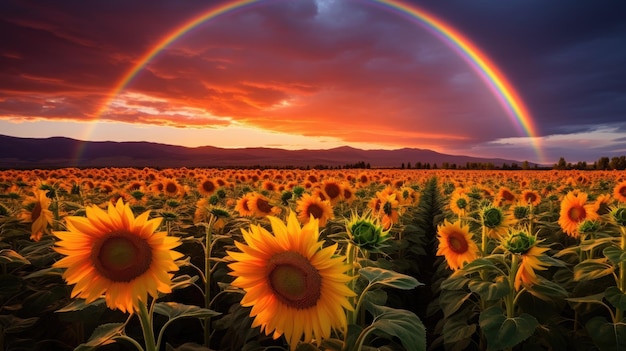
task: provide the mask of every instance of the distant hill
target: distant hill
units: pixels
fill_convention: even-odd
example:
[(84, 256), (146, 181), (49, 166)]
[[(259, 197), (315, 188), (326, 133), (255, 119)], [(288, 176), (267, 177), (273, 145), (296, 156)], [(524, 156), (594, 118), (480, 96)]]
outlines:
[(496, 166), (515, 163), (521, 165), (522, 161), (493, 158), (481, 158), (444, 154), (425, 149), (407, 148), (392, 150), (363, 150), (345, 146), (326, 150), (288, 150), (272, 148), (245, 148), (231, 149), (208, 146), (192, 148), (148, 142), (88, 142), (62, 137), (40, 138), (22, 138), (0, 135), (0, 168), (19, 168), (94, 167), (151, 167), (158, 168), (181, 167), (247, 167), (258, 166), (281, 167), (312, 167), (321, 165), (332, 167), (360, 162), (369, 163), (372, 168), (385, 167), (400, 167), (401, 163), (414, 165), (418, 162), (441, 165), (446, 162), (463, 166), (468, 162), (483, 163), (492, 163)]

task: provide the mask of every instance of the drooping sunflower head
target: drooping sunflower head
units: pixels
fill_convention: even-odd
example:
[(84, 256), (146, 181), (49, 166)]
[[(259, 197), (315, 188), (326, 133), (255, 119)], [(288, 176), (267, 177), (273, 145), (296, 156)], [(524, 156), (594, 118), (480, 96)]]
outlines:
[(53, 232), (60, 239), (54, 249), (65, 257), (55, 263), (53, 267), (66, 268), (63, 277), (69, 285), (74, 285), (71, 296), (85, 299), (88, 303), (104, 295), (107, 306), (112, 309), (131, 312), (136, 311), (139, 301), (146, 302), (148, 294), (155, 298), (161, 293), (171, 293), (171, 273), (179, 269), (174, 261), (184, 256), (172, 249), (180, 245), (180, 240), (176, 237), (167, 236), (167, 232), (155, 232), (161, 223), (161, 218), (148, 219), (149, 211), (135, 217), (128, 204), (124, 204), (121, 199), (114, 205), (109, 203), (107, 212), (94, 205), (86, 208), (86, 217), (70, 216), (66, 217), (67, 231)]
[(527, 252), (530, 248), (534, 246), (537, 241), (536, 236), (529, 234), (527, 230), (511, 230), (507, 236), (503, 238), (503, 243), (506, 250), (513, 254), (523, 254)]
[(626, 207), (623, 207), (619, 206), (621, 207), (616, 207), (611, 210), (610, 213), (610, 217), (613, 222), (620, 226), (625, 227), (626, 227)]
[(24, 199), (24, 207), (18, 215), (18, 218), (25, 222), (31, 223), (31, 234), (30, 239), (36, 241), (41, 240), (42, 236), (50, 232), (49, 228), (52, 224), (53, 220), (53, 215), (50, 209), (51, 201), (48, 195), (48, 191), (37, 188), (33, 188), (33, 195)]
[(301, 228), (294, 212), (290, 212), (286, 223), (273, 216), (268, 216), (273, 233), (258, 225), (251, 225), (249, 230), (241, 229), (245, 243), (234, 242), (240, 252), (228, 252), (227, 258), (233, 262), (228, 265), (235, 279), (231, 284), (244, 290), (245, 294), (241, 301), (242, 306), (251, 307), (250, 316), (254, 318), (252, 327), (260, 326), (267, 336), (271, 333), (275, 339), (283, 334), (293, 351), (301, 339), (307, 342), (314, 340), (319, 344), (321, 340), (330, 337), (332, 330), (345, 330), (347, 322), (344, 309), (353, 309), (347, 298), (356, 295), (345, 285), (352, 278), (345, 274), (349, 267), (345, 264), (343, 256), (335, 256), (337, 244), (323, 248), (319, 238), (318, 220), (312, 219)]
[(439, 244), (437, 255), (444, 256), (449, 266), (453, 271), (462, 268), (465, 263), (473, 262), (478, 256), (478, 248), (476, 244), (472, 239), (472, 235), (468, 226), (464, 225), (459, 221), (452, 223), (446, 219), (443, 224), (439, 224), (437, 232)]
[(355, 245), (365, 250), (372, 252), (380, 252), (381, 249), (390, 245), (385, 244), (391, 238), (388, 230), (384, 230), (382, 225), (379, 223), (379, 219), (371, 215), (369, 211), (362, 215), (359, 215), (353, 212), (351, 217), (346, 224), (346, 228), (351, 242)]
[(624, 180), (616, 185), (613, 192), (613, 195), (619, 202), (626, 203), (626, 180)]

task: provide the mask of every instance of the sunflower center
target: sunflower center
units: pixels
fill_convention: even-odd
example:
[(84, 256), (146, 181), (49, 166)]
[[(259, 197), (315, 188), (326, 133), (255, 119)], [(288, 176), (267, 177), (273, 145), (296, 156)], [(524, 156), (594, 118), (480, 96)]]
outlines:
[(176, 185), (177, 184), (171, 183), (173, 182), (168, 182), (165, 188), (165, 190), (166, 192), (171, 194), (176, 193), (178, 189)]
[(319, 219), (323, 216), (323, 210), (319, 205), (315, 204), (310, 204), (307, 209), (308, 214), (313, 216), (314, 218)]
[(271, 213), (272, 209), (272, 208), (268, 201), (264, 199), (260, 198), (259, 197), (256, 201), (257, 208), (262, 212), (265, 213)]
[(569, 209), (568, 214), (569, 218), (573, 221), (579, 221), (585, 218), (586, 214), (585, 210), (583, 207), (579, 206), (574, 206)]
[(339, 196), (341, 192), (341, 191), (340, 187), (336, 184), (332, 183), (328, 184), (326, 184), (325, 188), (324, 188), (327, 195), (332, 199), (333, 199)]
[(392, 213), (393, 207), (392, 209), (392, 204), (389, 202), (385, 202), (383, 206), (383, 211), (386, 215), (390, 216)]
[(42, 207), (40, 202), (38, 201), (37, 201), (34, 206), (31, 212), (31, 218), (32, 222), (36, 221), (40, 216), (42, 211)]
[(525, 195), (526, 199), (526, 203), (531, 203), (535, 201), (536, 201), (537, 197), (534, 193), (529, 193)]
[(459, 198), (456, 202), (457, 207), (460, 209), (465, 209), (467, 205), (467, 203), (466, 199), (462, 198)]
[(511, 192), (507, 191), (503, 191), (502, 196), (505, 200), (509, 201), (513, 201), (515, 198), (515, 197)]
[(465, 237), (462, 233), (454, 232), (448, 235), (448, 245), (451, 250), (458, 254), (460, 254), (465, 253), (468, 249), (468, 243), (465, 238)]
[(97, 271), (103, 276), (115, 282), (129, 282), (144, 273), (149, 269), (152, 259), (152, 251), (148, 242), (132, 233), (125, 230), (119, 230), (107, 234), (95, 242), (91, 255), (91, 259)]
[(618, 192), (621, 196), (626, 197), (626, 186), (623, 186), (619, 188)]
[(311, 307), (315, 305), (319, 299), (321, 294), (321, 277), (317, 269), (303, 256), (295, 252), (289, 251), (285, 251), (275, 255), (269, 260), (267, 268), (267, 280), (275, 296), (282, 302), (288, 306), (298, 309), (303, 309)]
[(208, 192), (212, 192), (215, 190), (215, 186), (213, 182), (211, 181), (205, 181), (202, 183), (202, 187), (204, 191)]

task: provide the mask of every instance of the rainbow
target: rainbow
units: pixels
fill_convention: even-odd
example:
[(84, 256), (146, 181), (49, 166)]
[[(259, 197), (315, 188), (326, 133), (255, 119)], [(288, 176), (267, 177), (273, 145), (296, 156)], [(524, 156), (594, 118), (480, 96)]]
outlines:
[[(406, 16), (436, 35), (460, 55), (472, 68), (484, 82), (505, 110), (508, 116), (532, 141), (532, 146), (540, 162), (544, 161), (536, 127), (530, 114), (515, 89), (497, 67), (477, 46), (451, 26), (435, 16), (412, 4), (408, 4), (395, 0), (364, 0), (364, 3), (372, 4), (391, 12)], [(102, 106), (98, 110), (95, 119), (99, 119), (106, 111), (113, 101), (145, 66), (164, 49), (178, 39), (201, 24), (226, 13), (252, 5), (267, 2), (267, 0), (235, 0), (212, 8), (188, 20), (170, 32), (161, 39), (149, 50), (135, 62), (133, 66), (128, 70), (111, 90)], [(76, 157), (80, 157), (81, 149)]]

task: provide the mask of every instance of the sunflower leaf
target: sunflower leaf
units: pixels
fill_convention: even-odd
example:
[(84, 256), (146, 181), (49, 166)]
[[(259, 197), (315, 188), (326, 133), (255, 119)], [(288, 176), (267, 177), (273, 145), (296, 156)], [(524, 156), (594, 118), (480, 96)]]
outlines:
[(171, 321), (176, 319), (188, 317), (203, 318), (207, 318), (215, 316), (222, 314), (221, 313), (208, 309), (197, 307), (199, 306), (187, 305), (183, 304), (174, 302), (158, 302), (154, 307), (154, 312), (163, 315), (167, 316)]
[(610, 260), (614, 265), (616, 265), (626, 260), (626, 252), (615, 246), (609, 246), (605, 248), (604, 247), (603, 252), (604, 256)]
[(479, 324), (487, 340), (489, 350), (498, 350), (507, 348), (511, 348), (531, 336), (539, 324), (536, 318), (529, 314), (523, 312), (520, 316), (510, 318), (504, 315), (504, 311), (497, 304), (484, 310), (480, 315), (479, 320)]
[(626, 348), (626, 324), (622, 323), (609, 323), (604, 317), (596, 316), (588, 321), (586, 324), (586, 328), (594, 343), (601, 350), (620, 350)]
[(599, 258), (597, 259), (588, 259), (584, 261), (577, 264), (574, 268), (574, 281), (593, 280), (614, 273), (615, 267), (607, 262), (606, 258)]
[(605, 297), (608, 302), (615, 307), (623, 310), (626, 309), (626, 296), (618, 287), (614, 286), (609, 286), (605, 291)]
[(19, 263), (25, 265), (30, 264), (30, 261), (15, 251), (10, 249), (4, 249), (0, 250), (0, 264), (17, 263)]
[(95, 329), (87, 342), (80, 345), (75, 348), (74, 351), (82, 351), (93, 350), (102, 345), (108, 344), (113, 342), (114, 337), (122, 334), (126, 323), (107, 323), (99, 326)]
[(413, 288), (424, 285), (418, 281), (413, 277), (390, 270), (383, 269), (375, 267), (364, 267), (359, 270), (360, 275), (369, 281), (370, 285), (378, 284), (400, 289), (407, 290), (413, 289)]
[(497, 300), (510, 293), (510, 288), (508, 283), (505, 279), (498, 281), (497, 279), (495, 282), (491, 281), (477, 280), (473, 280), (469, 282), (468, 286), (470, 290), (480, 295), (482, 299), (486, 301), (490, 301)]
[(372, 329), (371, 333), (384, 337), (397, 337), (406, 350), (426, 351), (426, 333), (424, 325), (417, 315), (412, 312), (406, 310), (387, 307), (368, 303), (366, 307), (370, 313), (374, 316), (374, 320), (370, 327), (363, 330)]

